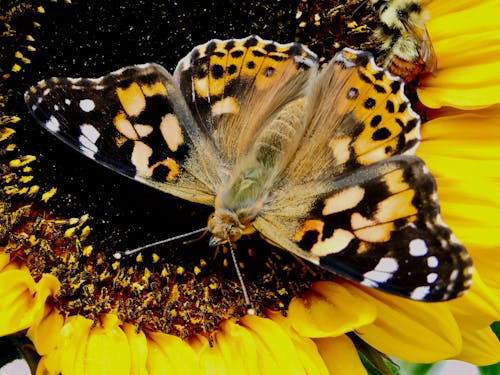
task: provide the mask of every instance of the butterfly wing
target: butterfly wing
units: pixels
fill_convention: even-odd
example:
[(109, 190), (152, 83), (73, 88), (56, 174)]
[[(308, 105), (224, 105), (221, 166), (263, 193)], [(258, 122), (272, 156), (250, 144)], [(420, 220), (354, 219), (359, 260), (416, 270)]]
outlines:
[(219, 162), (210, 138), (203, 134), (191, 114), (183, 97), (169, 73), (157, 64), (143, 64), (124, 68), (99, 78), (91, 79), (54, 78), (42, 81), (25, 93), (25, 99), (31, 112), (41, 125), (56, 136), (80, 152), (102, 164), (126, 176), (137, 179), (152, 186), (188, 200), (212, 205), (218, 177), (214, 172)]
[(306, 119), (309, 123), (304, 142), (297, 152), (281, 185), (254, 223), (255, 228), (272, 242), (338, 274), (372, 287), (417, 300), (433, 301), (450, 299), (459, 295), (471, 285), (471, 259), (463, 247), (458, 243), (440, 217), (434, 180), (421, 160), (411, 155), (418, 142), (419, 118), (411, 111), (408, 101), (402, 92), (402, 82), (376, 67), (371, 57), (367, 53), (343, 50), (313, 82), (307, 98)]
[(309, 84), (305, 112), (305, 120), (307, 128), (302, 144), (288, 170), (287, 183), (292, 186), (313, 180), (328, 180), (339, 176), (348, 171), (377, 162), (398, 154), (412, 154), (419, 143), (419, 118), (412, 110), (409, 102), (403, 93), (403, 82), (377, 67), (370, 53), (345, 49), (336, 55), (329, 65), (318, 74)]
[(193, 49), (193, 51), (180, 61), (174, 73), (174, 78), (178, 81), (185, 98), (194, 115), (212, 136), (221, 157), (227, 164), (233, 165), (248, 153), (256, 136), (286, 104), (304, 95), (304, 90), (311, 74), (315, 73), (317, 56), (303, 46), (296, 43), (282, 44), (261, 39), (255, 35), (242, 39), (214, 40)]

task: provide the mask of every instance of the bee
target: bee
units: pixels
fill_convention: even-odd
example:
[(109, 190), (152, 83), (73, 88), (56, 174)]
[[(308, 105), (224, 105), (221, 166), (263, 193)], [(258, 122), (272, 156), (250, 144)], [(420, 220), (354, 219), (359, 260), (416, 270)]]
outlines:
[(426, 25), (429, 18), (428, 12), (423, 9), (423, 1), (413, 0), (371, 0), (373, 6), (379, 15), (380, 25), (375, 32), (375, 37), (380, 44), (380, 51), (382, 58), (381, 65), (392, 73), (400, 77), (406, 82), (412, 82), (421, 74), (426, 72), (434, 74), (437, 69), (437, 60)]

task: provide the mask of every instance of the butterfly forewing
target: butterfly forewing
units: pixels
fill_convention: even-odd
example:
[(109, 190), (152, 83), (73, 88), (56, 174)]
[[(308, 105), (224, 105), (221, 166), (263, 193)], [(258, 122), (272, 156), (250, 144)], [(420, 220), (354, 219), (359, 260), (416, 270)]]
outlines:
[(214, 179), (207, 171), (206, 163), (217, 164), (215, 152), (211, 148), (209, 139), (200, 133), (188, 108), (170, 75), (161, 66), (154, 64), (144, 64), (121, 69), (100, 78), (91, 79), (53, 78), (40, 82), (26, 93), (26, 101), (35, 118), (48, 130), (62, 140), (85, 155), (110, 168), (129, 177), (135, 178), (175, 195), (201, 203), (213, 203)]
[(412, 110), (409, 102), (403, 93), (403, 83), (376, 66), (371, 54), (346, 49), (336, 55), (332, 62), (310, 82), (305, 110), (305, 120), (307, 124), (307, 130), (304, 138), (312, 141), (302, 143), (288, 171), (289, 185), (295, 185), (309, 180), (335, 178), (345, 172), (403, 153), (413, 153), (419, 141), (418, 127), (420, 120)]
[(174, 74), (194, 115), (202, 127), (208, 131), (213, 139), (223, 160), (231, 164), (235, 164), (248, 153), (255, 137), (278, 112), (288, 103), (304, 95), (304, 90), (311, 75), (316, 73), (316, 56), (304, 46), (296, 43), (283, 44), (261, 39), (255, 35), (244, 39), (214, 40), (194, 48), (192, 52), (180, 61)]

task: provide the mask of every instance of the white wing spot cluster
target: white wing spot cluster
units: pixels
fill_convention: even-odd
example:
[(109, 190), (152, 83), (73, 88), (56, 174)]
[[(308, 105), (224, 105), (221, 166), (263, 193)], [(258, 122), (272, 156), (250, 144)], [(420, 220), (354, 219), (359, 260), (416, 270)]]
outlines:
[(99, 150), (95, 143), (100, 136), (99, 132), (93, 125), (87, 124), (82, 124), (80, 127), (81, 134), (79, 138), (79, 141), (81, 145), (80, 147), (83, 153), (92, 158), (94, 158), (95, 153)]

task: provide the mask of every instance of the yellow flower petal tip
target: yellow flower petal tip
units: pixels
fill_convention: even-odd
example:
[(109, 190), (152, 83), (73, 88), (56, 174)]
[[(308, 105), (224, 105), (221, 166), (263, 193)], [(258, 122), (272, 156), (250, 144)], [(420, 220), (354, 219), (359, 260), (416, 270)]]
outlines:
[(308, 337), (333, 337), (341, 335), (373, 322), (376, 316), (376, 309), (365, 299), (358, 295), (353, 294), (341, 285), (334, 282), (317, 282), (300, 298), (294, 298), (289, 305), (289, 318), (293, 327), (302, 335)]

